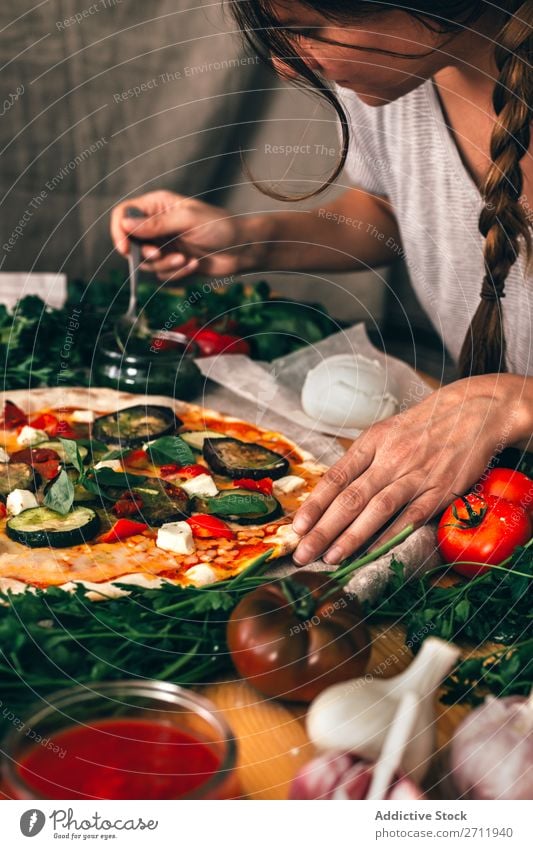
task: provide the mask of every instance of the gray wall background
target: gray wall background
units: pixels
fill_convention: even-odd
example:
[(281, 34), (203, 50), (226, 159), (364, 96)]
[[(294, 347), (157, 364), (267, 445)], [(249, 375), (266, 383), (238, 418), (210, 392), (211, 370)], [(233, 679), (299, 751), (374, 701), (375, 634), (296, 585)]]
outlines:
[[(278, 203), (259, 193), (242, 170), (243, 156), (255, 178), (294, 192), (321, 183), (334, 167), (338, 141), (335, 115), (315, 97), (281, 81), (247, 49), (222, 3), (187, 0), (153, 0), (149, 4), (124, 0), (49, 0), (36, 6), (27, 0), (5, 0), (0, 7), (0, 114), (0, 271), (60, 271), (89, 281), (104, 278), (114, 269), (125, 274), (125, 262), (113, 252), (108, 230), (109, 211), (118, 200), (161, 187), (226, 205), (233, 212), (302, 208), (301, 204)], [(365, 319), (377, 338), (383, 331), (409, 359), (412, 330), (430, 328), (402, 273), (379, 270), (360, 273), (327, 275), (269, 273), (267, 277), (276, 290), (296, 298), (322, 301), (335, 316), (347, 322)], [(412, 321), (409, 327), (400, 327), (388, 287), (396, 289)], [(328, 193), (303, 205), (316, 207), (343, 190), (346, 184), (342, 177)], [(298, 146), (301, 154), (274, 153), (275, 145)], [(407, 333), (406, 352), (400, 349)]]

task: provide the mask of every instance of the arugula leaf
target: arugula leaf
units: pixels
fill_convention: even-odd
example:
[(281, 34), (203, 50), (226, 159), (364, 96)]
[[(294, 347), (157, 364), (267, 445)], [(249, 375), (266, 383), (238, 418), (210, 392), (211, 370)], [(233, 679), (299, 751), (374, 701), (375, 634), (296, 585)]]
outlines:
[(181, 466), (186, 465), (194, 464), (195, 458), (191, 448), (185, 441), (178, 436), (167, 436), (158, 438), (148, 446), (148, 452), (155, 465), (163, 465), (173, 463)]
[(44, 502), (45, 506), (64, 515), (68, 513), (71, 509), (74, 501), (74, 485), (63, 468), (57, 477), (48, 489), (44, 497)]

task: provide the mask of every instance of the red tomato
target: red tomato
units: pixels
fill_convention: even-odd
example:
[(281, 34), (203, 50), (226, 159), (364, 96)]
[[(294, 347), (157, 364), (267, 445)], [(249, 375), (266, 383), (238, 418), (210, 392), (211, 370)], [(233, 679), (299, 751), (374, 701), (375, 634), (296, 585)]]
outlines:
[(113, 506), (111, 511), (118, 517), (125, 517), (137, 514), (143, 505), (143, 500), (139, 495), (131, 491), (125, 491)]
[[(516, 547), (524, 544), (531, 538), (531, 523), (525, 510), (518, 504), (490, 495), (485, 498), (470, 492), (467, 496), (456, 499), (447, 509), (440, 520), (437, 532), (438, 548), (445, 562), (451, 564), (455, 571), (467, 577), (473, 577), (488, 571), (491, 565), (498, 564), (511, 555)], [(468, 561), (475, 565), (459, 565), (459, 561)]]
[(7, 510), (6, 505), (2, 502), (0, 502), (0, 519), (1, 519), (5, 518), (7, 514)]
[(533, 514), (533, 480), (519, 471), (505, 468), (496, 468), (491, 470), (479, 482), (475, 488), (476, 495), (484, 496), (493, 495), (521, 505), (528, 513)]
[(25, 413), (12, 402), (8, 400), (5, 401), (2, 426), (8, 429), (14, 429), (17, 427), (27, 424), (28, 419)]
[(197, 514), (185, 520), (190, 525), (194, 537), (199, 538), (219, 538), (231, 540), (235, 538), (235, 534), (226, 523), (214, 516), (205, 514)]
[(273, 491), (273, 480), (269, 478), (264, 478), (260, 480), (246, 479), (234, 480), (233, 485), (235, 487), (259, 492), (266, 495), (271, 495)]

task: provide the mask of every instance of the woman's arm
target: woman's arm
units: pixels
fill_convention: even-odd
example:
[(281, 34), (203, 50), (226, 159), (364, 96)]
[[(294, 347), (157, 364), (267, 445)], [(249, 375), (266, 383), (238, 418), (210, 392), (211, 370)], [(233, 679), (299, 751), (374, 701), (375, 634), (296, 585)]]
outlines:
[(243, 252), (243, 265), (248, 270), (293, 270), (340, 271), (357, 270), (390, 263), (398, 259), (401, 248), (400, 236), (395, 218), (390, 205), (386, 200), (354, 188), (346, 191), (330, 203), (311, 210), (267, 213), (243, 219), (243, 229), (250, 248)]
[(445, 508), (457, 494), (465, 492), (477, 482), (493, 457), (509, 446), (527, 447), (533, 433), (533, 378), (504, 374), (494, 374), (460, 380), (435, 392), (421, 403), (367, 429), (353, 444), (344, 457), (330, 469), (296, 514), (292, 527), (303, 537), (295, 553), (296, 563), (305, 564), (322, 555), (328, 564), (338, 563), (358, 549), (394, 517), (394, 521), (380, 540), (384, 541), (411, 523), (418, 527)]
[[(249, 215), (236, 215), (198, 200), (164, 191), (156, 191), (121, 203), (114, 208), (111, 219), (111, 232), (116, 249), (125, 256), (128, 252), (130, 235), (143, 241), (143, 268), (154, 273), (162, 280), (178, 280), (198, 272), (212, 276), (228, 276), (251, 270), (320, 270), (343, 271), (388, 263), (398, 258), (401, 248), (397, 225), (387, 202), (358, 189), (350, 189), (328, 204), (313, 210), (273, 212)], [(143, 212), (144, 218), (128, 217), (128, 207), (135, 207)]]

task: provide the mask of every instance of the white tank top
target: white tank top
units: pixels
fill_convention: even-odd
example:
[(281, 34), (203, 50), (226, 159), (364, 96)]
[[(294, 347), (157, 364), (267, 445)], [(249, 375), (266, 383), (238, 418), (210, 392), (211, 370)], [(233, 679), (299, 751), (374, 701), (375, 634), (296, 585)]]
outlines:
[[(387, 197), (392, 204), (401, 234), (402, 245), (394, 248), (406, 261), (414, 288), (422, 305), (453, 359), (457, 361), (465, 335), (478, 304), (483, 274), (483, 238), (478, 229), (478, 218), (483, 205), (479, 190), (463, 163), (459, 151), (446, 123), (437, 93), (431, 80), (393, 103), (377, 108), (364, 105), (353, 91), (337, 87), (337, 91), (351, 121), (351, 142), (346, 168), (349, 181), (371, 193)], [(505, 297), (502, 301), (507, 345), (507, 367), (510, 372), (533, 375), (533, 273), (526, 266), (524, 252), (512, 269), (505, 285)]]

